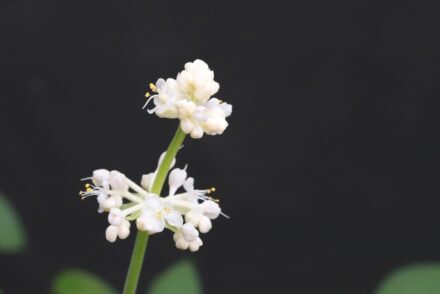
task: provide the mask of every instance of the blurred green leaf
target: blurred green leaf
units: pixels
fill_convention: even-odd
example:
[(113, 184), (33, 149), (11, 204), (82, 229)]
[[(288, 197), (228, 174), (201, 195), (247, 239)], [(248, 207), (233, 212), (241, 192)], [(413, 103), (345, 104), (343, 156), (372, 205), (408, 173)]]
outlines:
[(55, 294), (115, 294), (118, 292), (97, 276), (91, 273), (78, 269), (67, 269), (58, 274), (58, 275), (55, 279), (52, 286), (53, 292)]
[(379, 287), (376, 293), (379, 294), (436, 294), (440, 293), (440, 264), (414, 264), (416, 265), (406, 266), (401, 268), (392, 273), (387, 277), (384, 280)]
[(16, 253), (20, 251), (25, 248), (26, 242), (26, 238), (25, 231), (21, 222), (15, 210), (4, 195), (0, 192), (0, 253)]
[(197, 270), (195, 266), (191, 261), (187, 260), (183, 260), (173, 265), (160, 275), (153, 281), (149, 290), (147, 293), (150, 294), (201, 294), (202, 290), (201, 281)]

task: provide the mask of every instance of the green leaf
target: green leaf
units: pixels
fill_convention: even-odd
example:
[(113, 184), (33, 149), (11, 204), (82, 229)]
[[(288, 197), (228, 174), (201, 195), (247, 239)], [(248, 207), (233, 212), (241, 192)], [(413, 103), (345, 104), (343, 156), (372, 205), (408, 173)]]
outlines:
[(417, 264), (400, 268), (386, 277), (379, 287), (376, 293), (379, 294), (436, 294), (440, 293), (440, 264), (435, 263), (431, 264)]
[(160, 275), (153, 281), (149, 290), (147, 293), (152, 294), (201, 294), (202, 290), (201, 281), (197, 270), (195, 266), (191, 261), (187, 260), (183, 260), (173, 265)]
[(97, 276), (91, 273), (78, 269), (67, 269), (58, 274), (58, 275), (55, 279), (52, 286), (53, 292), (55, 294), (115, 294), (118, 292)]
[(6, 198), (0, 192), (0, 253), (16, 253), (24, 249), (26, 242), (26, 238), (25, 231), (21, 222), (15, 210)]

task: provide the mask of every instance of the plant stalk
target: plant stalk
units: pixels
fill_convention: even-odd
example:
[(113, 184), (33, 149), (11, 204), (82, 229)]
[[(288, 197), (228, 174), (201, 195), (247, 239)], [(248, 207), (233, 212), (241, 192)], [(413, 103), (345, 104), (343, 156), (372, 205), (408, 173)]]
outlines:
[[(138, 230), (137, 233), (133, 250), (128, 270), (124, 287), (123, 294), (135, 294), (138, 283), (149, 238), (148, 232)], [(161, 191), (170, 168), (171, 164), (184, 140), (186, 135), (179, 126), (169, 145), (164, 158), (159, 167), (150, 192), (155, 194), (160, 195)]]

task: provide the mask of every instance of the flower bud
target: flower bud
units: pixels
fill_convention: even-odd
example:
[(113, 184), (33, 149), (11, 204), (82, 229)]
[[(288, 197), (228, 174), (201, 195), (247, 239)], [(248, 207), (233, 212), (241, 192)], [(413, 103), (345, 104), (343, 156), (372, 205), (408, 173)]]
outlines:
[(181, 231), (182, 235), (184, 239), (188, 242), (191, 242), (195, 240), (199, 237), (199, 233), (192, 223), (186, 223), (182, 226)]
[(118, 208), (111, 208), (108, 216), (108, 220), (110, 224), (115, 226), (119, 226), (121, 225), (124, 218), (124, 217), (121, 210)]
[(127, 184), (125, 175), (119, 172), (119, 171), (114, 170), (110, 172), (109, 179), (109, 183), (112, 189), (115, 190), (121, 191), (126, 190), (128, 190), (128, 184)]
[(130, 230), (128, 226), (122, 225), (118, 227), (118, 231), (117, 234), (120, 239), (125, 239), (129, 236), (130, 232)]
[(219, 215), (221, 211), (220, 206), (216, 202), (209, 200), (207, 200), (200, 204), (200, 208), (202, 209), (204, 215), (211, 219), (216, 219)]
[(94, 171), (93, 172), (92, 181), (98, 186), (104, 186), (102, 185), (106, 182), (108, 182), (110, 172), (108, 170), (104, 169), (99, 169)]
[(199, 238), (196, 239), (196, 240), (190, 243), (189, 242), (189, 247), (190, 251), (194, 252), (199, 250), (199, 249), (203, 244), (202, 240)]
[(111, 226), (108, 226), (105, 233), (106, 237), (107, 240), (112, 243), (116, 241), (118, 233), (118, 227), (113, 225), (109, 225)]
[(209, 218), (203, 215), (202, 214), (199, 218), (199, 220), (198, 227), (201, 233), (205, 233), (209, 232), (212, 227), (212, 224)]

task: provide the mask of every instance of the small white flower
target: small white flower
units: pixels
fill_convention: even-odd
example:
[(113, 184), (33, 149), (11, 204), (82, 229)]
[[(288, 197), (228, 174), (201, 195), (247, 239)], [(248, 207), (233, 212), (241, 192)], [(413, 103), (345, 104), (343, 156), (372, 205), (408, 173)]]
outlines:
[(201, 123), (201, 128), (202, 126), (204, 132), (209, 135), (218, 135), (223, 133), (226, 128), (227, 128), (228, 124), (225, 118), (229, 116), (232, 112), (232, 105), (225, 103), (221, 103), (217, 98), (213, 98), (208, 101), (203, 114), (206, 119)]
[(181, 214), (173, 209), (164, 199), (157, 196), (153, 196), (145, 200), (145, 207), (142, 212), (141, 216), (137, 220), (137, 226), (139, 230), (147, 231), (151, 234), (162, 232), (167, 225), (174, 227), (180, 227), (183, 223), (183, 219)]
[(157, 94), (151, 96), (147, 101), (144, 106), (145, 108), (152, 99), (155, 107), (148, 110), (149, 114), (154, 113), (158, 116), (162, 118), (178, 118), (178, 112), (175, 103), (178, 99), (177, 95), (178, 95), (176, 88), (177, 84), (175, 79), (169, 78), (165, 81), (164, 79), (160, 78), (156, 83), (156, 85), (150, 85), (150, 86), (154, 92), (157, 92)]

